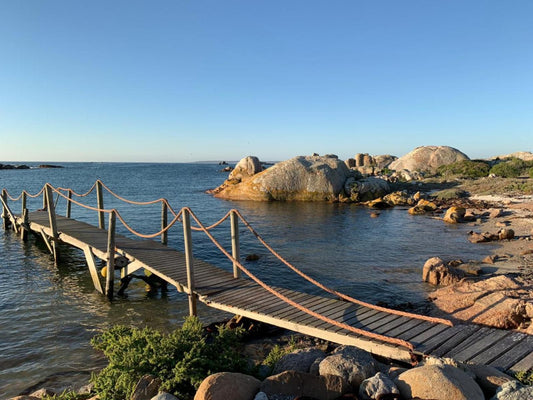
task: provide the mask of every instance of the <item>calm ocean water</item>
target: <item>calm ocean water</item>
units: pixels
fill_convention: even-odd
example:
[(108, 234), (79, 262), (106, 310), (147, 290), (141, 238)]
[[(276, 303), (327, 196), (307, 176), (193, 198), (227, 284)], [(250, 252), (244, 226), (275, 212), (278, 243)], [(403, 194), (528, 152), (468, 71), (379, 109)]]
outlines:
[[(121, 196), (143, 202), (165, 196), (176, 210), (188, 205), (206, 225), (215, 222), (231, 208), (238, 208), (265, 239), (289, 261), (316, 279), (336, 289), (363, 300), (397, 305), (409, 302), (423, 308), (428, 287), (420, 282), (421, 269), (426, 259), (433, 256), (479, 259), (490, 251), (488, 246), (473, 246), (466, 239), (466, 232), (472, 228), (464, 225), (452, 226), (430, 218), (409, 216), (404, 209), (384, 210), (378, 218), (371, 218), (369, 210), (355, 205), (337, 204), (230, 202), (213, 198), (204, 191), (217, 186), (228, 176), (215, 164), (63, 163), (64, 169), (0, 170), (0, 186), (16, 197), (24, 189), (31, 193), (37, 193), (45, 182), (85, 193), (98, 178)], [(133, 282), (127, 292), (128, 296), (111, 302), (95, 291), (82, 254), (76, 250), (61, 246), (61, 261), (56, 267), (41, 241), (33, 237), (25, 244), (11, 231), (0, 233), (0, 398), (10, 397), (41, 381), (81, 375), (104, 365), (100, 355), (92, 350), (88, 340), (101, 330), (114, 324), (155, 327), (167, 331), (179, 326), (188, 311), (186, 297), (172, 290), (163, 295), (146, 293), (142, 282)], [(241, 255), (258, 254), (259, 261), (246, 263), (254, 272), (268, 283), (312, 293), (321, 293), (275, 261), (243, 227), (241, 231)], [(127, 206), (106, 195), (104, 206), (117, 208), (138, 232), (151, 233), (159, 230), (160, 206)], [(229, 270), (231, 266), (203, 236), (195, 233), (193, 239), (195, 256)], [(200, 306), (200, 317), (207, 324), (229, 316)], [(94, 214), (73, 205), (72, 216), (96, 225), (97, 220)], [(229, 227), (227, 223), (215, 230), (215, 235), (229, 249)], [(170, 233), (169, 245), (182, 250), (180, 226)], [(31, 210), (41, 208), (41, 200), (28, 202)], [(87, 204), (96, 205), (94, 194), (84, 200)], [(59, 214), (65, 211), (61, 199), (57, 206)], [(19, 213), (20, 203), (11, 203), (14, 211)], [(119, 233), (129, 234), (119, 223)]]

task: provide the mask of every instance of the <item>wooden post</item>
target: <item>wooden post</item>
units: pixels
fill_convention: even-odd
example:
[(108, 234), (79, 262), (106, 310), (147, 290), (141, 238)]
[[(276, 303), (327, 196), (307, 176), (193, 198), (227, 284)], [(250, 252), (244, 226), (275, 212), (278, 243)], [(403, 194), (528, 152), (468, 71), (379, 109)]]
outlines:
[[(232, 254), (233, 258), (240, 262), (240, 251), (239, 238), (238, 221), (238, 217), (235, 211), (236, 210), (232, 210), (230, 215), (231, 227)], [(233, 266), (233, 272), (234, 278), (240, 278), (241, 272), (238, 266), (234, 261)]]
[[(167, 227), (168, 223), (168, 216), (167, 207), (168, 209), (166, 202), (162, 201), (162, 208), (161, 219), (162, 221), (161, 226), (161, 230), (163, 230)], [(161, 243), (167, 246), (168, 242), (168, 231), (165, 230), (161, 235)]]
[(42, 209), (45, 210), (46, 210), (47, 206), (47, 202), (46, 189), (43, 192), (43, 204)]
[[(98, 180), (96, 181), (97, 199), (97, 207), (99, 210), (103, 210), (104, 207), (103, 198), (102, 183)], [(98, 216), (99, 228), (101, 229), (105, 229), (105, 222), (104, 213), (103, 211), (98, 211)]]
[(66, 218), (70, 218), (71, 216), (71, 201), (70, 201), (72, 198), (72, 189), (68, 189), (68, 198), (66, 208)]
[(51, 237), (52, 241), (51, 245), (55, 263), (57, 263), (59, 257), (58, 248), (58, 236), (56, 218), (55, 212), (55, 208), (52, 188), (50, 184), (46, 184), (45, 196), (47, 209), (48, 211)]
[(108, 236), (107, 257), (106, 287), (105, 292), (108, 298), (111, 300), (113, 299), (114, 283), (114, 270), (115, 248), (115, 235), (116, 215), (114, 209), (109, 216)]
[(1, 195), (2, 199), (3, 207), (2, 215), (3, 223), (4, 230), (7, 230), (9, 226), (9, 222), (8, 213), (6, 206), (8, 197), (7, 196), (7, 190), (4, 188)]
[(22, 223), (21, 226), (21, 240), (26, 241), (27, 239), (29, 227), (28, 213), (27, 206), (27, 195), (26, 191), (22, 191), (21, 201), (22, 205), (21, 206)]
[(23, 241), (27, 241), (29, 229), (29, 223), (28, 210), (26, 207), (23, 211), (22, 216), (21, 233), (20, 231), (21, 238)]
[(192, 242), (191, 227), (189, 210), (183, 208), (183, 224), (184, 242), (186, 261), (187, 282), (188, 288), (189, 312), (191, 316), (197, 316), (196, 302), (196, 298), (193, 293), (195, 288), (193, 266)]

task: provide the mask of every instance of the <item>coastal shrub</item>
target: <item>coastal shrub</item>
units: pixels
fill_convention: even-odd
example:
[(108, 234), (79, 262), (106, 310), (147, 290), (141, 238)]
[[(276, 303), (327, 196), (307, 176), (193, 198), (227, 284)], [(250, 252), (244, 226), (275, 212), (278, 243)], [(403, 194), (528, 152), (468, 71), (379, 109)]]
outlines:
[(500, 177), (509, 178), (515, 178), (524, 175), (528, 174), (530, 168), (533, 167), (533, 161), (526, 161), (516, 158), (511, 158), (506, 160), (501, 161), (496, 164), (490, 169), (490, 173)]
[(49, 395), (45, 395), (41, 398), (44, 400), (86, 400), (93, 396), (90, 394), (79, 394), (74, 391), (70, 391), (66, 390), (61, 393), (62, 394)]
[(262, 364), (270, 367), (271, 372), (275, 366), (283, 356), (290, 353), (298, 348), (298, 344), (294, 336), (290, 336), (288, 343), (284, 347), (277, 344), (273, 347), (267, 356), (264, 360)]
[(206, 335), (198, 318), (188, 317), (182, 327), (167, 335), (150, 328), (139, 329), (122, 326), (116, 326), (93, 338), (91, 343), (95, 349), (102, 351), (109, 361), (109, 365), (99, 373), (92, 376), (91, 380), (95, 386), (95, 390), (102, 400), (130, 399), (137, 381), (144, 375), (150, 374), (161, 379), (162, 383), (161, 389), (182, 398), (191, 398), (203, 379), (216, 372), (245, 372), (246, 360), (239, 355), (238, 348), (244, 335), (244, 329), (238, 328), (233, 330), (220, 326), (216, 334)]
[(480, 160), (463, 160), (451, 164), (445, 165), (440, 166), (437, 170), (437, 174), (444, 177), (448, 178), (452, 177), (461, 178), (478, 178), (485, 177), (489, 175), (490, 166), (488, 162)]
[(529, 177), (533, 179), (533, 167), (529, 169), (528, 173)]

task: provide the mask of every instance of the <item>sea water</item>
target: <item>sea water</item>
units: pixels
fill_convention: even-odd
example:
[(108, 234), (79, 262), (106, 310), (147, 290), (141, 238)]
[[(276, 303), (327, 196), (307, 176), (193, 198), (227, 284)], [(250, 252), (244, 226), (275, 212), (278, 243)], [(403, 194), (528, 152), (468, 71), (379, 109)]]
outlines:
[[(371, 218), (369, 209), (351, 204), (278, 202), (234, 202), (217, 199), (205, 192), (222, 183), (227, 176), (216, 163), (180, 164), (113, 163), (61, 163), (62, 169), (0, 170), (0, 188), (6, 188), (14, 198), (25, 189), (31, 194), (39, 191), (46, 182), (84, 194), (98, 178), (120, 196), (136, 201), (147, 201), (165, 197), (176, 211), (187, 205), (207, 225), (214, 223), (232, 208), (238, 209), (266, 241), (291, 263), (315, 279), (337, 290), (365, 301), (396, 306), (411, 304), (415, 310), (422, 311), (426, 305), (426, 294), (431, 288), (421, 282), (421, 270), (426, 259), (435, 256), (478, 260), (490, 252), (490, 246), (471, 245), (466, 239), (467, 225), (448, 225), (426, 216), (411, 216), (402, 208), (382, 210), (378, 218)], [(15, 396), (32, 385), (57, 380), (88, 379), (89, 373), (105, 365), (105, 361), (89, 344), (90, 338), (102, 330), (115, 324), (153, 327), (167, 332), (179, 326), (188, 312), (187, 298), (173, 289), (164, 294), (146, 292), (144, 282), (134, 280), (123, 297), (117, 297), (111, 302), (95, 291), (82, 251), (60, 245), (61, 259), (56, 267), (42, 240), (32, 236), (24, 243), (10, 230), (0, 232), (0, 398)], [(269, 284), (320, 295), (319, 290), (283, 266), (241, 225), (240, 229), (242, 258), (252, 254), (259, 256), (259, 260), (243, 262), (255, 274)], [(134, 229), (146, 235), (160, 230), (161, 205), (135, 206), (124, 203), (105, 192), (104, 208), (116, 208)], [(230, 271), (232, 266), (202, 233), (193, 233), (193, 255)], [(204, 324), (221, 320), (230, 316), (199, 304), (199, 313)], [(73, 204), (72, 217), (97, 225), (96, 214)], [(231, 249), (229, 222), (213, 230), (216, 237), (227, 249)], [(169, 245), (183, 250), (182, 227), (178, 224), (170, 230)], [(94, 207), (97, 199), (94, 192), (85, 197), (76, 199)], [(42, 208), (40, 198), (27, 200), (30, 210)], [(57, 202), (57, 212), (64, 215), (65, 203), (60, 197)], [(20, 213), (20, 202), (9, 202), (13, 212)], [(117, 233), (133, 236), (118, 222)]]

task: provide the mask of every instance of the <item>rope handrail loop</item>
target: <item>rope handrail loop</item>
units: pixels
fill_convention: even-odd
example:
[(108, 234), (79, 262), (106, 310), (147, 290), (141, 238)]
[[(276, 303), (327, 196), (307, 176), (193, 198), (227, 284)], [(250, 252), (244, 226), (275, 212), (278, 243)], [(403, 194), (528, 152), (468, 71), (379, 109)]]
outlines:
[(201, 227), (191, 226), (191, 230), (196, 231), (211, 230), (214, 228), (215, 228), (221, 224), (230, 217), (232, 210), (230, 210), (218, 221), (211, 225), (202, 229)]
[(75, 192), (73, 189), (69, 188), (58, 187), (57, 189), (63, 191), (71, 192), (74, 196), (79, 197), (85, 197), (92, 193), (96, 187), (96, 183), (94, 183), (89, 190), (85, 193), (80, 194), (80, 193)]
[(117, 211), (116, 210), (112, 209), (102, 209), (95, 207), (89, 206), (73, 199), (69, 199), (67, 195), (63, 194), (60, 190), (50, 185), (50, 186), (54, 192), (55, 192), (60, 196), (71, 202), (84, 208), (90, 210), (99, 212), (110, 213), (113, 211)]
[(165, 228), (155, 233), (151, 234), (143, 234), (135, 230), (128, 224), (126, 222), (117, 209), (113, 209), (117, 217), (121, 222), (125, 228), (133, 234), (141, 238), (150, 239), (160, 235), (165, 232), (169, 230), (176, 222), (180, 221), (180, 218), (182, 213), (181, 209), (180, 211)]
[(386, 308), (359, 300), (330, 288), (312, 278), (299, 269), (294, 266), (286, 260), (267, 243), (242, 215), (238, 210), (234, 210), (240, 219), (251, 232), (260, 242), (266, 248), (277, 258), (288, 267), (296, 273), (305, 279), (323, 290), (347, 301), (370, 308), (380, 311), (398, 315), (405, 317), (412, 318), (453, 326), (452, 322), (446, 319), (432, 317)]
[(266, 290), (290, 305), (310, 315), (323, 321), (347, 330), (362, 336), (370, 337), (374, 339), (408, 348), (411, 353), (413, 352), (414, 348), (413, 344), (407, 341), (378, 334), (351, 326), (332, 319), (318, 313), (292, 300), (269, 286), (258, 278), (245, 267), (240, 262), (227, 252), (205, 227), (193, 212), (187, 206), (181, 209), (183, 210), (187, 210), (202, 230), (221, 252), (229, 259), (237, 265), (239, 269), (252, 279), (255, 282)]
[(23, 190), (19, 196), (15, 198), (10, 195), (7, 189), (5, 191), (9, 199), (14, 202), (20, 200), (24, 192), (25, 194), (26, 192), (26, 196), (32, 198), (36, 198), (42, 195), (43, 193), (46, 185), (44, 185), (39, 192), (33, 195), (28, 193), (26, 190)]
[(127, 199), (119, 195), (113, 191), (106, 185), (100, 180), (97, 180), (97, 183), (99, 183), (112, 195), (116, 198), (126, 203), (137, 205), (148, 205), (155, 204), (160, 202), (166, 204), (170, 212), (175, 216), (177, 216), (176, 212), (175, 211), (171, 206), (167, 199), (163, 198), (156, 199), (156, 200), (140, 202), (142, 201), (135, 201)]

